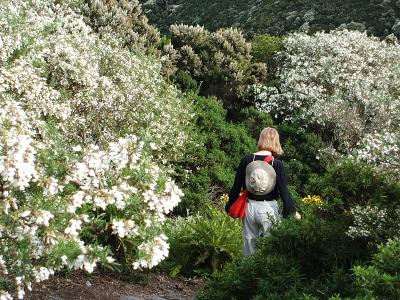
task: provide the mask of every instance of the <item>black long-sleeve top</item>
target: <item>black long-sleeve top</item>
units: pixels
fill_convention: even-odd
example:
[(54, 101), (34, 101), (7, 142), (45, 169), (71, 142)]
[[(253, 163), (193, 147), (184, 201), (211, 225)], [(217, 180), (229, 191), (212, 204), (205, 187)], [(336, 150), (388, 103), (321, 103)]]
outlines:
[[(277, 175), (275, 188), (269, 193), (265, 195), (255, 195), (248, 192), (248, 198), (255, 200), (276, 200), (280, 196), (283, 202), (283, 216), (286, 217), (296, 212), (295, 205), (287, 186), (288, 184), (287, 174), (283, 162), (275, 158), (272, 165)], [(231, 190), (229, 194), (229, 200), (224, 209), (228, 212), (231, 206), (239, 196), (240, 192), (245, 188), (245, 176), (246, 168), (249, 163), (253, 161), (254, 154), (249, 154), (244, 156), (239, 165), (237, 169), (235, 178), (234, 183)], [(255, 160), (264, 160), (267, 155), (255, 155)]]

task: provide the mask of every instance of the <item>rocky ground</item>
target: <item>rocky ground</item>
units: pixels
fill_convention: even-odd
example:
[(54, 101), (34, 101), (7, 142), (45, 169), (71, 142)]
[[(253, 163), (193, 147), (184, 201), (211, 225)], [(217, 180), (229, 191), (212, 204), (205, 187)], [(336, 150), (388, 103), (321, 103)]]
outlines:
[(166, 274), (154, 273), (148, 274), (147, 280), (141, 283), (133, 282), (124, 278), (120, 278), (111, 274), (97, 273), (89, 274), (82, 272), (75, 272), (66, 276), (54, 276), (49, 280), (33, 286), (33, 291), (26, 294), (25, 300), (90, 300), (92, 299), (103, 300), (184, 300), (193, 299), (196, 292), (205, 286), (204, 280), (196, 279), (172, 278)]

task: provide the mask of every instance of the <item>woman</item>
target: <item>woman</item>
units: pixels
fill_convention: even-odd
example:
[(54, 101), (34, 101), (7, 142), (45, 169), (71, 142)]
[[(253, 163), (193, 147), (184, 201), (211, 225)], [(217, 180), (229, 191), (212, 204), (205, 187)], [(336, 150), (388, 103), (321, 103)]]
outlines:
[[(242, 233), (243, 239), (243, 247), (244, 255), (248, 256), (255, 253), (256, 239), (260, 236), (267, 236), (273, 220), (278, 221), (280, 218), (276, 199), (280, 196), (283, 202), (283, 216), (286, 217), (293, 214), (298, 221), (302, 217), (296, 210), (294, 203), (287, 186), (288, 183), (286, 171), (282, 162), (277, 159), (273, 159), (270, 163), (275, 171), (276, 175), (276, 181), (275, 186), (271, 191), (266, 194), (254, 194), (248, 191), (248, 198), (246, 214), (243, 220), (243, 229)], [(242, 189), (246, 188), (246, 168), (252, 161), (263, 160), (268, 156), (278, 156), (283, 153), (279, 139), (279, 135), (276, 129), (267, 127), (262, 130), (258, 142), (258, 152), (246, 155), (241, 161), (237, 169), (234, 183), (229, 195), (229, 200), (225, 208), (227, 212), (238, 197)]]

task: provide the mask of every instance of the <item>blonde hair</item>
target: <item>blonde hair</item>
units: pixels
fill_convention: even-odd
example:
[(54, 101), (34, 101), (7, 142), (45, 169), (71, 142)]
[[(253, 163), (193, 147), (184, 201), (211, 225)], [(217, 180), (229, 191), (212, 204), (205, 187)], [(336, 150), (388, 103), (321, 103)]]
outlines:
[(261, 150), (266, 150), (271, 151), (274, 156), (278, 156), (283, 154), (283, 151), (281, 147), (279, 136), (279, 134), (275, 128), (267, 127), (262, 130), (259, 137), (258, 144), (258, 148), (261, 152)]

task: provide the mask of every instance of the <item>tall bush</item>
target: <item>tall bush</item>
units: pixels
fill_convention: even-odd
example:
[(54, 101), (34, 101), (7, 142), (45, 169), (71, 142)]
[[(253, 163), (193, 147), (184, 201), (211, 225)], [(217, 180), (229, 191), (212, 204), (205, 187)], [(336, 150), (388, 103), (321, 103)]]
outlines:
[(127, 47), (132, 50), (138, 50), (153, 53), (155, 53), (161, 41), (157, 28), (149, 24), (147, 18), (142, 11), (141, 5), (138, 0), (128, 1), (100, 1), (81, 0), (72, 2), (76, 7), (85, 17), (85, 22), (91, 26), (95, 32), (99, 34), (103, 38), (109, 38), (113, 40), (118, 39), (122, 45)]
[(2, 212), (0, 219), (0, 247), (1, 297), (9, 300), (11, 291), (15, 292), (18, 298), (23, 298), (25, 289), (30, 289), (33, 281), (41, 281), (63, 268), (84, 269), (90, 273), (97, 264), (133, 269), (153, 267), (168, 255), (168, 244), (161, 228), (166, 216), (180, 201), (182, 192), (167, 174), (165, 164), (181, 157), (188, 140), (185, 128), (190, 119), (190, 111), (176, 89), (166, 83), (160, 75), (160, 65), (143, 55), (138, 55), (122, 49), (118, 39), (114, 42), (99, 37), (69, 6), (72, 2), (62, 4), (52, 1), (3, 1), (0, 5), (0, 119), (0, 208)]
[(239, 163), (241, 158), (247, 153), (253, 152), (256, 148), (256, 140), (252, 139), (249, 133), (249, 129), (241, 124), (236, 124), (227, 120), (227, 111), (217, 99), (210, 97), (204, 97), (191, 93), (188, 96), (194, 104), (195, 124), (196, 130), (192, 130), (192, 137), (197, 141), (197, 145), (187, 150), (191, 153), (191, 159), (180, 165), (184, 170), (188, 170), (182, 178), (185, 195), (177, 211), (180, 215), (185, 215), (188, 209), (192, 212), (201, 210), (205, 203), (209, 202), (209, 198), (214, 199), (223, 193), (227, 193), (231, 186), (235, 173), (235, 169)]
[[(1, 50), (2, 66), (0, 72), (2, 79), (2, 91), (12, 90), (22, 97), (19, 98), (39, 117), (45, 115), (49, 118), (54, 118), (69, 121), (59, 125), (65, 133), (65, 138), (72, 142), (94, 143), (101, 144), (125, 135), (134, 134), (152, 141), (159, 151), (161, 161), (167, 159), (171, 161), (182, 158), (188, 137), (186, 129), (191, 119), (190, 105), (176, 88), (166, 83), (160, 73), (160, 63), (142, 54), (135, 54), (122, 47), (117, 38), (113, 41), (101, 39), (83, 21), (82, 17), (66, 8), (59, 7), (51, 1), (39, 1), (29, 6), (18, 3), (15, 9), (21, 12), (18, 16), (4, 5), (2, 17), (5, 24), (1, 30), (5, 39)], [(49, 16), (42, 16), (45, 11)]]
[(171, 43), (164, 46), (164, 72), (169, 75), (173, 75), (179, 70), (189, 73), (195, 80), (202, 83), (200, 92), (204, 95), (209, 96), (215, 96), (224, 101), (225, 106), (229, 108), (248, 105), (246, 99), (248, 92), (247, 88), (250, 83), (256, 82), (257, 78), (252, 75), (251, 48), (251, 44), (246, 41), (240, 30), (232, 28), (226, 28), (220, 29), (214, 32), (209, 31), (200, 26), (189, 26), (183, 25), (173, 25), (170, 27), (171, 37)]
[(279, 74), (281, 82), (279, 89), (271, 88), (261, 89), (258, 98), (261, 102), (261, 108), (269, 112), (282, 120), (294, 120), (322, 132), (327, 140), (330, 140), (335, 148), (347, 153), (353, 152), (357, 158), (367, 160), (380, 166), (382, 170), (393, 169), (398, 173), (398, 156), (390, 156), (398, 152), (399, 103), (400, 69), (400, 47), (397, 42), (380, 41), (363, 33), (343, 30), (327, 33), (317, 33), (311, 36), (304, 34), (294, 34), (285, 39), (285, 63)]

